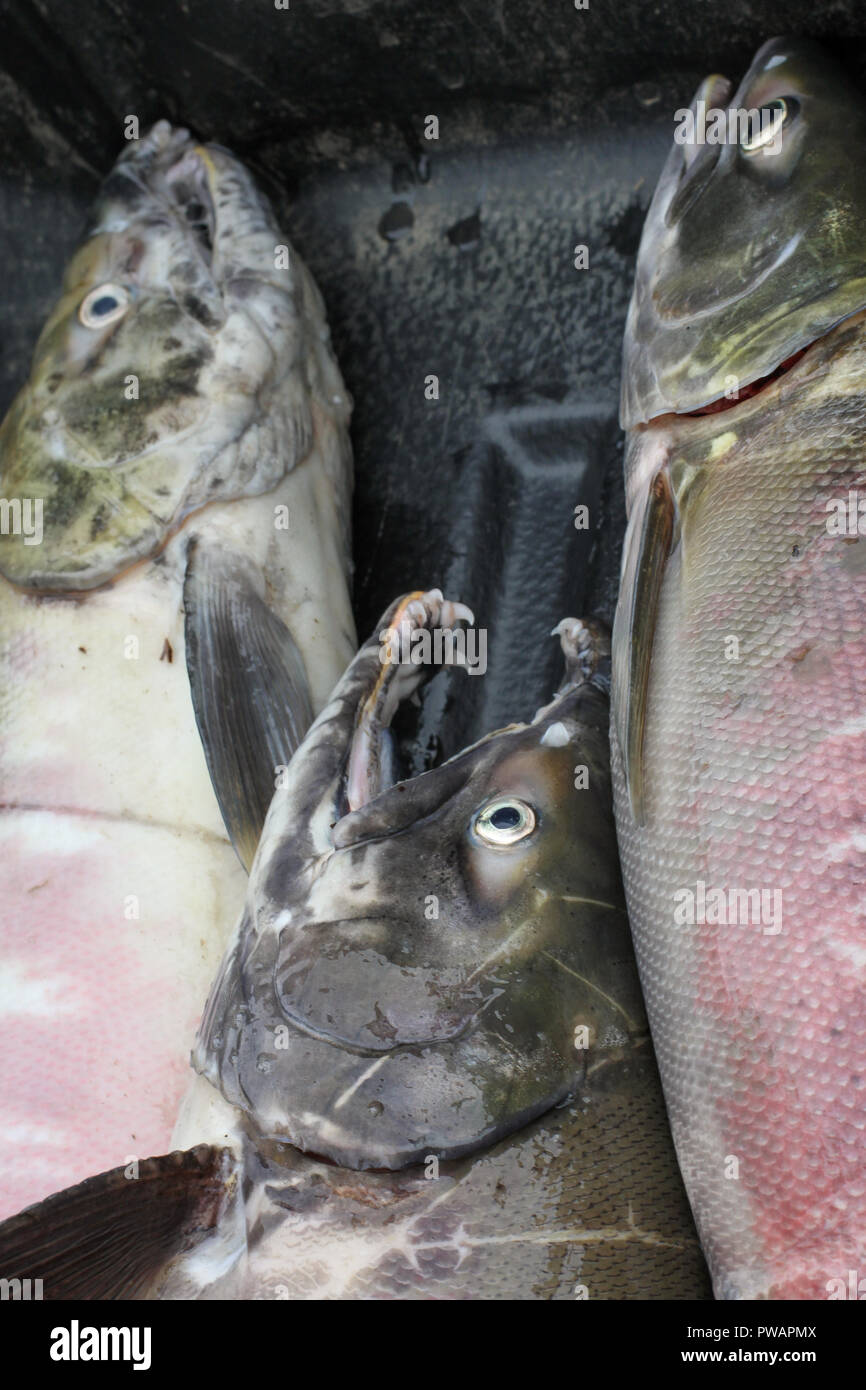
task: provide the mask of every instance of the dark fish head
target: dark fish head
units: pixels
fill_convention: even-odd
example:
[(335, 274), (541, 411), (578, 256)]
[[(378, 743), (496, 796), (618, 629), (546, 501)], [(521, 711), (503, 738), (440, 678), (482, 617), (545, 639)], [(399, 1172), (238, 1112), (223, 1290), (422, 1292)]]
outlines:
[(760, 382), (842, 320), (866, 306), (866, 103), (861, 93), (817, 46), (802, 39), (776, 39), (762, 46), (735, 94), (725, 77), (706, 78), (687, 112), (678, 113), (675, 141), (648, 212), (638, 257), (635, 288), (626, 326), (621, 416), (624, 429), (669, 412), (690, 413)]
[[(157, 549), (187, 514), (211, 501), (267, 491), (306, 450), (312, 428), (307, 404), (299, 405), (285, 381), (307, 354), (305, 299), (317, 295), (302, 267), (289, 257), (268, 203), (242, 165), (222, 148), (199, 144), (164, 121), (127, 147), (104, 182), (85, 237), (67, 268), (60, 297), (37, 343), (29, 379), (17, 397), (0, 431), (0, 494), (12, 504), (42, 508), (42, 538), (35, 544), (8, 527), (0, 539), (0, 572), (18, 584), (47, 589), (87, 589), (99, 585)], [(311, 378), (322, 343), (309, 349)]]
[[(375, 648), (368, 644), (290, 766), (290, 785), (274, 800), (251, 877), (246, 923), (212, 994), (195, 1063), (252, 1115), (259, 1129), (349, 1166), (396, 1167), (427, 1155), (454, 1156), (504, 1135), (576, 1091), (590, 1058), (594, 1066), (644, 1024), (631, 973), (621, 984), (629, 947), (612, 830), (607, 744), (606, 639), (573, 622), (562, 630), (569, 672), (560, 694), (528, 725), (506, 727), (418, 778), (383, 787), (377, 723), (421, 678), (407, 665), (379, 666)], [(338, 778), (316, 788), (317, 749), (343, 739)], [(430, 595), (421, 604), (423, 625), (438, 621)]]

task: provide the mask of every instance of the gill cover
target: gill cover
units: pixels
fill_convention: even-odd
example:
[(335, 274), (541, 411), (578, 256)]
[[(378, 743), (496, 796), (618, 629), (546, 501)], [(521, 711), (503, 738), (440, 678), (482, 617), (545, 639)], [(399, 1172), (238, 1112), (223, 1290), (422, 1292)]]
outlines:
[[(562, 1100), (579, 1085), (588, 1064), (600, 1067), (646, 1022), (628, 964), (629, 944), (612, 826), (608, 761), (607, 642), (578, 623), (567, 623), (562, 635), (569, 670), (563, 689), (529, 726), (509, 726), (417, 779), (373, 789), (372, 799), (350, 812), (345, 797), (346, 773), (356, 739), (370, 743), (362, 718), (385, 681), (399, 683), (403, 699), (426, 674), (408, 660), (382, 669), (377, 635), (362, 649), (290, 765), (288, 784), (273, 800), (251, 877), (245, 916), (210, 997), (193, 1060), (195, 1066), (246, 1112), (258, 1130), (353, 1167), (398, 1167), (430, 1155), (455, 1156), (497, 1139)], [(453, 622), (453, 609), (435, 592), (411, 597), (419, 630)], [(404, 599), (381, 620), (385, 631), (408, 606)]]

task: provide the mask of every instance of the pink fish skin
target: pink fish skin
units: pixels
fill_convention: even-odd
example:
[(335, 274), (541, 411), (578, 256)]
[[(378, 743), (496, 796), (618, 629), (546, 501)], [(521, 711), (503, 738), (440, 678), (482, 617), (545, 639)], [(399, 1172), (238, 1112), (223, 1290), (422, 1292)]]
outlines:
[[(737, 89), (722, 76), (707, 77), (693, 102), (723, 109), (729, 135), (719, 143), (675, 138), (646, 217), (626, 328), (621, 418), (625, 429), (628, 524), (613, 641), (612, 731), (615, 810), (630, 922), (675, 1145), (717, 1298), (824, 1300), (849, 1296), (866, 1274), (866, 514), (859, 525), (857, 498), (866, 503), (866, 287), (862, 250), (866, 213), (866, 104), (860, 87), (814, 43), (779, 37), (761, 47)], [(751, 110), (769, 119), (761, 132), (738, 119)]]
[[(160, 122), (139, 141), (129, 141), (97, 199), (86, 236), (67, 266), (60, 296), (36, 347), (30, 372), (0, 429), (0, 727), (0, 1215), (5, 1216), (91, 1175), (167, 1150), (189, 1074), (189, 1056), (204, 1001), (245, 895), (246, 875), (224, 826), (196, 719), (186, 643), (189, 574), (209, 556), (219, 555), (235, 587), (200, 584), (196, 599), (202, 627), (240, 606), (252, 635), (289, 632), (296, 657), (298, 711), (318, 711), (355, 648), (349, 592), (350, 400), (332, 352), (321, 296), (249, 173), (229, 152)], [(238, 713), (219, 683), (233, 663), (209, 659), (199, 631), (199, 672), (213, 678), (223, 705)], [(238, 603), (245, 582), (259, 607)], [(265, 783), (279, 770), (263, 761)]]
[(852, 1270), (866, 1270), (866, 826), (866, 536), (829, 534), (829, 504), (866, 490), (866, 316), (860, 315), (811, 348), (787, 377), (729, 411), (697, 420), (667, 416), (633, 436), (628, 462), (635, 478), (648, 457), (679, 478), (692, 468), (701, 478), (680, 507), (681, 535), (665, 567), (653, 643), (643, 752), (644, 822), (637, 823), (629, 803), (620, 739), (614, 729), (614, 783), (623, 870), (639, 965), (681, 1166), (719, 1297), (824, 1298)]

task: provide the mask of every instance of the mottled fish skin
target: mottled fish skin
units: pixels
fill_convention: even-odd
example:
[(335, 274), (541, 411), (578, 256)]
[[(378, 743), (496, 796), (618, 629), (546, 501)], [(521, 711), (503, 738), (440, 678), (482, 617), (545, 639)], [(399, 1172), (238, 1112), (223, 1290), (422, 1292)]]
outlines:
[[(191, 540), (223, 557), (237, 555), (268, 608), (288, 626), (304, 661), (313, 709), (319, 710), (356, 646), (347, 586), (351, 455), (347, 431), (350, 402), (331, 352), (319, 291), (292, 250), (285, 270), (275, 269), (274, 247), (287, 241), (248, 174), (229, 154), (161, 123), (127, 149), (106, 182), (88, 235), (67, 271), (63, 295), (37, 346), (31, 375), (0, 431), (0, 495), (44, 498), (43, 544), (7, 534), (0, 543), (0, 824), (4, 865), (0, 974), (0, 1211), (6, 1214), (91, 1174), (167, 1147), (188, 1077), (188, 1057), (203, 1001), (244, 898), (246, 879), (222, 823), (194, 715), (185, 655), (183, 596)], [(88, 294), (103, 283), (126, 285), (131, 305), (111, 329), (88, 330), (77, 315)], [(185, 215), (194, 194), (204, 205), (213, 193), (212, 253)], [(139, 402), (123, 397), (128, 374), (139, 377)], [(275, 527), (276, 508), (285, 508), (289, 529)]]
[[(736, 140), (673, 145), (647, 215), (625, 332), (621, 417), (626, 430), (666, 413), (693, 411), (723, 397), (737, 381), (741, 387), (763, 377), (866, 303), (866, 274), (861, 235), (866, 217), (866, 107), (860, 91), (815, 43), (781, 39), (764, 44), (735, 93), (728, 80), (715, 74), (702, 83), (690, 107), (694, 114), (702, 101), (707, 113), (730, 110), (739, 123), (748, 111), (782, 121), (773, 141), (747, 149)], [(749, 130), (730, 119), (731, 130)], [(773, 101), (786, 104), (774, 115)]]
[[(632, 429), (627, 446), (627, 493), (631, 512), (614, 638), (614, 681), (638, 686), (630, 626), (641, 525), (653, 479), (667, 477), (676, 526), (669, 558), (648, 556), (662, 575), (651, 648), (642, 752), (626, 757), (626, 721), (613, 721), (614, 796), (623, 873), (640, 974), (680, 1164), (719, 1299), (822, 1299), (845, 1296), (850, 1274), (866, 1262), (864, 920), (866, 740), (866, 541), (861, 533), (831, 534), (834, 509), (866, 486), (866, 313), (852, 313), (863, 297), (825, 227), (838, 210), (841, 227), (864, 189), (856, 164), (827, 194), (820, 156), (827, 130), (817, 123), (818, 151), (811, 150), (810, 64), (816, 63), (816, 108), (823, 121), (827, 63), (799, 42), (777, 41), (759, 53), (751, 73), (771, 70), (783, 93), (793, 87), (802, 97), (799, 156), (745, 225), (725, 218), (735, 179), (704, 186), (705, 217), (715, 215), (723, 245), (735, 237), (755, 250), (798, 227), (778, 224), (785, 208), (805, 204), (814, 172), (826, 221), (799, 285), (802, 300), (849, 291), (847, 319), (811, 345), (783, 375), (718, 414), (665, 414)], [(864, 121), (864, 105), (839, 76), (836, 118), (840, 149)], [(653, 373), (654, 334), (635, 338), (635, 315), (627, 335), (626, 372), (643, 348), (645, 378)], [(780, 339), (788, 332), (785, 292), (755, 325), (743, 309), (742, 332), (768, 330), (777, 311)], [(641, 251), (640, 281), (652, 278), (659, 217), (651, 215)], [(656, 397), (639, 383), (623, 397), (646, 422)], [(719, 377), (732, 364), (725, 331), (715, 339)], [(714, 890), (723, 893), (724, 915), (698, 909)], [(659, 295), (677, 290), (658, 269)], [(633, 812), (635, 785), (641, 786), (639, 818)], [(628, 704), (621, 684), (613, 703)]]
[[(168, 1299), (415, 1300), (708, 1300), (709, 1280), (676, 1165), (656, 1065), (647, 1039), (594, 1079), (582, 1095), (497, 1144), (459, 1160), (407, 1167), (396, 1173), (349, 1170), (317, 1161), (292, 1148), (247, 1139), (228, 1122), (217, 1132), (243, 1150), (248, 1203), (233, 1230), (202, 1246), (196, 1257), (178, 1262), (150, 1295)], [(232, 1234), (247, 1250), (238, 1260), (231, 1242)]]
[[(0, 473), (6, 500), (43, 499), (44, 539), (31, 547), (15, 534), (0, 535), (0, 573), (20, 585), (41, 591), (93, 589), (158, 550), (184, 518), (205, 504), (270, 492), (313, 448), (319, 411), (345, 427), (350, 405), (329, 349), (321, 297), (303, 263), (288, 247), (268, 204), (243, 166), (220, 147), (196, 145), (186, 131), (161, 122), (141, 140), (129, 144), (103, 185), (85, 238), (68, 265), (60, 298), (37, 343), (31, 373), (0, 428)], [(323, 462), (340, 497), (347, 537), (345, 464), (339, 455)], [(102, 327), (95, 311), (113, 299), (118, 306)]]
[[(407, 596), (391, 608), (355, 660), (291, 764), (286, 785), (274, 798), (251, 875), (246, 910), (213, 989), (193, 1059), (198, 1072), (173, 1139), (180, 1148), (204, 1141), (236, 1152), (235, 1200), (218, 1233), (173, 1266), (153, 1294), (162, 1298), (423, 1299), (703, 1298), (708, 1295), (707, 1276), (678, 1173), (645, 1020), (623, 907), (610, 802), (606, 639), (571, 619), (559, 626), (568, 668), (563, 688), (533, 722), (498, 731), (431, 772), (392, 786), (373, 773), (362, 804), (346, 804), (346, 792), (363, 784), (353, 763), (376, 739), (364, 716), (374, 706), (383, 724), (426, 674), (422, 667), (380, 662), (380, 634), (406, 621), (417, 630), (453, 625), (457, 609), (435, 592)], [(533, 808), (533, 828), (506, 846), (485, 842), (482, 816), (504, 802)]]

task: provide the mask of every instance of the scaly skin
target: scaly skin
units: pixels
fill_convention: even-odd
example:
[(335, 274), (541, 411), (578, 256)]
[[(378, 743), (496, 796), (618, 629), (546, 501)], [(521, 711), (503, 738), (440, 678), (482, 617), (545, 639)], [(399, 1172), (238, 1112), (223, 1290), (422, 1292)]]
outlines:
[(416, 1165), (396, 1173), (356, 1171), (314, 1161), (288, 1146), (245, 1146), (250, 1255), (226, 1277), (213, 1282), (205, 1251), (173, 1270), (159, 1297), (343, 1300), (607, 1300), (694, 1299), (710, 1297), (707, 1274), (674, 1158), (655, 1064), (646, 1038), (625, 1048), (587, 1082), (578, 1099), (485, 1151), (432, 1168)]
[[(234, 1153), (235, 1172), (218, 1232), (176, 1263), (153, 1291), (162, 1298), (499, 1299), (703, 1298), (709, 1289), (670, 1140), (625, 918), (610, 802), (605, 637), (567, 619), (559, 630), (566, 656), (567, 681), (532, 723), (499, 730), (427, 774), (393, 786), (382, 780), (375, 755), (382, 724), (424, 676), (419, 666), (380, 662), (378, 633), (401, 622), (450, 627), (457, 609), (435, 592), (406, 596), (384, 615), (292, 761), (286, 786), (274, 797), (253, 868), (245, 912), (213, 987), (192, 1060), (199, 1074), (184, 1104), (173, 1140), (178, 1149), (205, 1142)], [(533, 807), (532, 826), (504, 845), (485, 839), (479, 816), (502, 802)], [(347, 786), (361, 796), (349, 811), (343, 797)]]
[[(866, 1211), (863, 1047), (866, 1034), (864, 914), (866, 742), (866, 538), (828, 535), (826, 502), (866, 486), (866, 315), (860, 314), (814, 345), (790, 372), (749, 400), (704, 419), (664, 416), (631, 433), (627, 467), (629, 496), (637, 497), (650, 472), (667, 466), (679, 503), (681, 534), (665, 570), (653, 647), (644, 753), (646, 824), (638, 827), (630, 813), (619, 748), (614, 734), (615, 802), (624, 876), (640, 971), (678, 1154), (719, 1298), (827, 1298), (834, 1281), (866, 1266)], [(675, 925), (675, 894), (701, 882), (709, 888), (781, 890), (781, 924)]]
[[(123, 156), (96, 205), (95, 228), (72, 260), (61, 299), (36, 350), (32, 372), (0, 432), (0, 494), (45, 499), (43, 544), (28, 546), (15, 534), (0, 539), (0, 594), (0, 831), (5, 869), (0, 926), (0, 1212), (5, 1215), (129, 1157), (168, 1149), (198, 1018), (245, 890), (245, 876), (225, 833), (196, 727), (185, 658), (183, 586), (189, 543), (243, 556), (271, 608), (289, 628), (306, 666), (314, 711), (319, 709), (355, 647), (347, 584), (350, 475), (347, 396), (328, 345), (323, 307), (307, 271), (292, 253), (289, 271), (274, 270), (274, 246), (285, 240), (249, 176), (227, 153), (203, 149), (163, 123)], [(169, 190), (177, 169), (204, 199), (215, 193), (214, 259), (203, 252)], [(114, 326), (94, 331), (81, 322), (79, 310), (90, 290), (106, 281), (129, 287), (130, 309)], [(139, 377), (139, 400), (123, 396), (128, 373)], [(288, 529), (274, 527), (276, 506), (287, 507)]]

